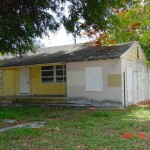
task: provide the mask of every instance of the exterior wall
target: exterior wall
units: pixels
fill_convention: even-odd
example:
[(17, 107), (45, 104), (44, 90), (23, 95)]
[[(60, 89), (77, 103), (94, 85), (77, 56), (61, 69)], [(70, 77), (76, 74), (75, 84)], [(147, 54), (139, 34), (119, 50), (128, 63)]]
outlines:
[(20, 91), (20, 87), (19, 82), (20, 84), (19, 78), (20, 80), (19, 72), (19, 68), (14, 69), (16, 70), (15, 78), (16, 86), (16, 95), (19, 95)]
[(43, 95), (41, 94), (52, 95), (64, 95), (62, 94), (66, 93), (66, 85), (62, 83), (41, 83), (41, 66), (33, 66), (35, 67), (31, 67), (30, 70), (30, 85), (31, 93), (36, 95), (40, 94)]
[(134, 61), (133, 60), (137, 59), (137, 49), (138, 47), (139, 55), (139, 60), (144, 61), (146, 61), (146, 57), (143, 51), (138, 43), (134, 44), (128, 51), (125, 51), (127, 52), (122, 55), (124, 59), (130, 60)]
[(2, 78), (2, 83), (0, 85), (0, 96), (7, 96), (16, 95), (18, 89), (17, 87), (17, 83), (15, 79), (16, 77), (17, 72), (16, 69), (12, 70), (4, 70), (6, 69), (2, 70), (2, 75), (3, 73)]
[[(43, 65), (37, 65), (33, 66), (25, 66), (30, 68), (30, 79), (29, 83), (30, 89), (30, 94), (33, 95), (65, 95), (66, 93), (66, 84), (62, 83), (41, 83), (41, 66), (45, 66)], [(13, 68), (9, 67), (11, 68), (1, 68), (1, 69), (3, 73), (3, 80), (1, 84), (0, 85), (0, 96), (9, 96), (20, 95), (20, 77), (19, 67), (17, 68)], [(23, 65), (22, 67), (24, 67)]]
[[(137, 103), (141, 101), (148, 100), (148, 86), (150, 81), (148, 79), (148, 69), (144, 64), (144, 63), (146, 60), (146, 59), (145, 55), (140, 46), (137, 42), (133, 47), (124, 54), (121, 59), (122, 69), (122, 85), (124, 84), (123, 77), (123, 71), (125, 74), (125, 100), (126, 106)], [(132, 68), (133, 72), (132, 76), (133, 80), (132, 81), (133, 89), (130, 91), (129, 90), (128, 92), (127, 85), (127, 67), (128, 67)], [(128, 102), (128, 96), (129, 92), (130, 92), (132, 99), (132, 102)], [(124, 86), (122, 86), (122, 93), (124, 93)], [(124, 101), (124, 96), (121, 98), (123, 98), (122, 101)], [(139, 54), (138, 54), (136, 53), (139, 51)], [(138, 56), (138, 55), (139, 55), (139, 59)], [(143, 76), (145, 77), (142, 77)]]
[[(90, 100), (94, 100), (99, 102), (102, 101), (108, 100), (113, 102), (118, 102), (122, 103), (122, 89), (120, 84), (120, 87), (112, 87), (108, 85), (108, 75), (111, 74), (120, 74), (121, 77), (121, 60), (119, 59), (107, 59), (105, 60), (89, 61), (75, 62), (71, 62), (67, 63), (67, 93), (68, 99), (81, 100), (79, 99), (85, 98)], [(85, 67), (102, 67), (103, 89), (103, 91), (85, 91)]]
[(0, 95), (1, 97), (3, 93), (2, 89), (3, 91), (3, 87), (1, 82), (0, 87)]

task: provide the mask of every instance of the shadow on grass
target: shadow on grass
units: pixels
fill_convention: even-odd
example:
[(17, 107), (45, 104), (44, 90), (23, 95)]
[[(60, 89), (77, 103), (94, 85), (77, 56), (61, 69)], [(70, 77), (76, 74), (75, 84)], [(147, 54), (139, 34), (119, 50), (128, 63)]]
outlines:
[[(48, 124), (44, 128), (36, 130), (32, 129), (20, 129), (9, 131), (3, 134), (0, 134), (0, 145), (5, 149), (11, 147), (19, 149), (20, 148), (25, 149), (45, 149), (43, 148), (52, 149), (61, 149), (70, 150), (81, 149), (85, 150), (98, 149), (98, 148), (102, 149), (113, 150), (120, 149), (124, 150), (141, 149), (148, 150), (150, 146), (149, 144), (150, 139), (149, 135), (150, 123), (150, 106), (142, 108), (132, 107), (125, 109), (97, 109), (93, 110), (87, 109), (83, 109), (75, 108), (77, 109), (67, 108), (40, 108), (34, 107), (10, 108), (12, 109), (6, 108), (0, 111), (0, 119), (8, 119), (7, 117), (15, 119), (30, 120), (43, 119), (43, 121), (48, 120)], [(132, 139), (123, 137), (124, 133), (128, 133), (133, 135)], [(144, 133), (144, 137), (139, 137), (139, 133)], [(23, 141), (23, 144), (20, 144), (20, 141)]]

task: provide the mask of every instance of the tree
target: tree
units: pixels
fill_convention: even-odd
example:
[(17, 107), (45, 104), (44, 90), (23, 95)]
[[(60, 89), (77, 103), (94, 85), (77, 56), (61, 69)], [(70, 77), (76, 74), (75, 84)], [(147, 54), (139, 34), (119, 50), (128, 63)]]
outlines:
[(37, 48), (44, 48), (45, 46), (45, 45), (40, 39), (36, 38), (34, 40), (33, 38), (34, 46)]
[(110, 34), (111, 38), (118, 42), (119, 43), (124, 42), (135, 41), (133, 40), (139, 41), (149, 60), (150, 58), (150, 6), (148, 2), (137, 1), (137, 2), (132, 4), (129, 9), (121, 9), (119, 12), (115, 11), (115, 15), (110, 18), (110, 25), (108, 25), (109, 29), (107, 32)]
[[(47, 36), (48, 31), (54, 32), (58, 30), (61, 24), (63, 24), (68, 32), (78, 36), (82, 29), (90, 30), (93, 28), (98, 30), (101, 29), (101, 30), (105, 29), (106, 22), (106, 18), (109, 14), (109, 11), (112, 6), (118, 7), (121, 2), (117, 0), (59, 0), (1, 0), (0, 11), (0, 53), (3, 54), (7, 53), (18, 54), (22, 54), (29, 50), (34, 50), (34, 45), (33, 40), (37, 37), (42, 37), (43, 34)], [(67, 10), (67, 13), (64, 11)]]
[(107, 29), (104, 31), (98, 31), (103, 33), (98, 35), (98, 37), (94, 41), (100, 44), (105, 45), (120, 43), (134, 41), (139, 41), (149, 61), (150, 59), (150, 6), (148, 0), (147, 2), (142, 0), (138, 0), (129, 3), (125, 3), (124, 6), (124, 7), (116, 9), (117, 8), (112, 8), (112, 15), (111, 15), (107, 18), (108, 20)]

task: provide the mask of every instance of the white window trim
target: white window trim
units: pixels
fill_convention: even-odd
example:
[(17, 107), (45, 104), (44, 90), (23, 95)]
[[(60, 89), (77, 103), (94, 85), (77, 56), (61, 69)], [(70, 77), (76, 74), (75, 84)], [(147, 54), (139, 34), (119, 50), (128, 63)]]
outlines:
[[(60, 65), (62, 64), (58, 65), (54, 65), (53, 67), (53, 70), (50, 70), (54, 72), (54, 75), (52, 76), (45, 76), (48, 77), (53, 77), (54, 78), (53, 82), (44, 82), (46, 83), (42, 82), (42, 67), (43, 67), (45, 66), (41, 66), (40, 73), (40, 80), (41, 84), (58, 84), (65, 83), (67, 82), (63, 80), (63, 82), (56, 82), (56, 77), (66, 77), (66, 75), (64, 73), (65, 70), (64, 67), (62, 68), (64, 69), (56, 69), (56, 66), (65, 66), (66, 65)], [(63, 75), (61, 76), (56, 76), (56, 70), (63, 70)], [(49, 70), (43, 70), (46, 71), (51, 71)]]
[[(42, 82), (42, 72), (43, 72), (46, 71), (50, 71), (50, 70), (45, 70), (43, 71), (42, 68), (42, 67), (46, 67), (44, 66), (39, 67), (41, 68), (40, 71), (40, 82), (43, 84), (51, 84), (55, 83), (55, 81), (51, 82)], [(55, 80), (54, 76), (55, 74), (52, 76), (46, 76), (49, 77), (53, 77)], [(55, 73), (54, 68), (56, 66), (53, 66), (53, 70), (51, 70), (52, 71), (54, 71)]]

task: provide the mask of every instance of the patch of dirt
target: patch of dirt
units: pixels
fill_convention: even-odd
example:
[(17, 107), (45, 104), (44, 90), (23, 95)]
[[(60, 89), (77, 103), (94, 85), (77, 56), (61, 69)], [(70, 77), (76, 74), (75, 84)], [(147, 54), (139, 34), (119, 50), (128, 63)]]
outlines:
[(10, 123), (6, 123), (2, 120), (0, 123), (0, 129), (3, 128), (14, 126), (21, 124), (27, 123), (25, 122), (27, 121), (19, 120), (14, 121), (16, 122)]
[(77, 148), (77, 150), (86, 150), (86, 146), (82, 144), (83, 145), (79, 145), (75, 148)]
[(1, 120), (0, 123), (0, 129), (14, 126), (28, 123), (31, 122), (29, 123), (36, 122), (38, 121), (28, 120), (16, 120), (15, 122), (11, 123), (5, 123), (4, 120)]
[(132, 105), (130, 107), (134, 106), (139, 107), (146, 107), (150, 106), (150, 100), (145, 100), (147, 101), (143, 101), (139, 103)]
[(13, 129), (26, 127), (31, 128), (40, 128), (45, 127), (43, 126), (47, 123), (45, 122), (33, 122), (31, 123), (19, 124), (19, 125), (8, 127), (0, 129), (0, 133), (5, 131)]

